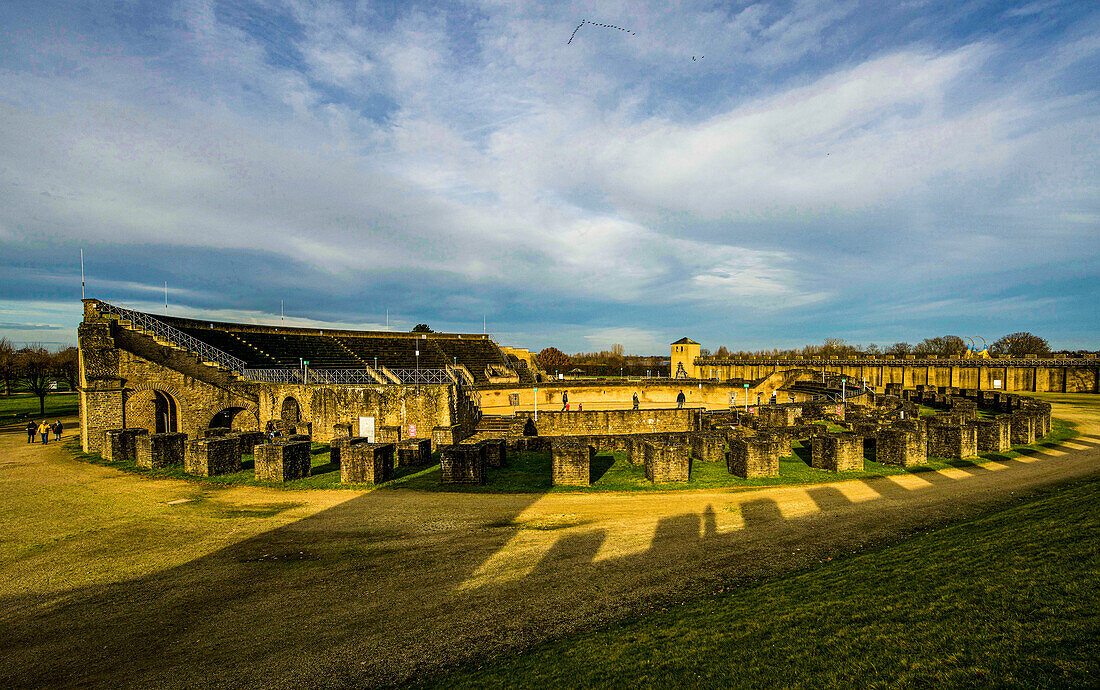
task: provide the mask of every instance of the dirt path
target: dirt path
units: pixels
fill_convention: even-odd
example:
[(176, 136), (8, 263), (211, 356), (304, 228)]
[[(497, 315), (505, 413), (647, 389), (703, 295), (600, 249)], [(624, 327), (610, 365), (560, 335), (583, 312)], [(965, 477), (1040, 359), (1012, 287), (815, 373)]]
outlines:
[(781, 573), (976, 512), (1042, 487), (1100, 470), (1100, 418), (1094, 396), (1052, 396), (1058, 416), (1081, 422), (1082, 437), (1018, 460), (900, 477), (756, 490), (629, 494), (474, 495), (381, 490), (365, 493), (240, 488), (215, 490), (185, 482), (147, 480), (70, 460), (59, 448), (28, 447), (18, 435), (0, 435), (0, 513), (6, 528), (0, 551), (0, 685), (275, 686), (373, 684), (523, 646), (741, 580)]

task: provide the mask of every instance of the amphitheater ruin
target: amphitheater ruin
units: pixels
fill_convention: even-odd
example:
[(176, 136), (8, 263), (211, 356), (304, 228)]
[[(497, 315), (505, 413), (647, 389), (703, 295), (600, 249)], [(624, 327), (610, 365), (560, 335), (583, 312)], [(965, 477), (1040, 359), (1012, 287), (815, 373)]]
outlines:
[[(552, 454), (552, 482), (557, 485), (589, 485), (596, 452), (621, 452), (654, 483), (689, 481), (693, 462), (724, 463), (730, 475), (743, 478), (775, 476), (796, 441), (809, 448), (812, 467), (834, 473), (863, 468), (866, 447), (874, 447), (877, 462), (904, 466), (919, 465), (931, 458), (965, 458), (1031, 443), (1051, 431), (1050, 405), (1026, 394), (1033, 391), (1098, 392), (1100, 362), (1094, 358), (959, 360), (875, 357), (842, 359), (719, 359), (700, 356), (700, 345), (686, 337), (671, 345), (671, 378), (572, 380), (547, 377), (522, 350), (500, 347), (484, 334), (378, 332), (277, 327), (157, 316), (87, 298), (79, 331), (81, 441), (84, 451), (149, 467), (181, 466), (190, 474), (205, 476), (241, 472), (241, 456), (252, 454), (256, 479), (279, 483), (310, 475), (310, 442), (327, 443), (343, 483), (382, 483), (392, 478), (396, 468), (429, 466), (437, 456), (442, 483), (482, 484), (517, 451), (539, 450)], [(563, 411), (563, 393), (579, 408)], [(920, 405), (937, 412), (921, 416)]]

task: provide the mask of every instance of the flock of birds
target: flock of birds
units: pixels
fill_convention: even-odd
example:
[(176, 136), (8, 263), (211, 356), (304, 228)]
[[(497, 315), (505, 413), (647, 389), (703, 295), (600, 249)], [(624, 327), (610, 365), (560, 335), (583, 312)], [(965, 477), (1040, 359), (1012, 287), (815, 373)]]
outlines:
[[(573, 31), (566, 45), (570, 45), (573, 41), (580, 28), (587, 24), (594, 26), (622, 31), (631, 35), (636, 35), (636, 32), (630, 30), (619, 26), (596, 22), (590, 22), (587, 20), (582, 20)], [(695, 61), (702, 60), (705, 56), (699, 56), (698, 60), (697, 60), (696, 56), (692, 56), (692, 60)]]

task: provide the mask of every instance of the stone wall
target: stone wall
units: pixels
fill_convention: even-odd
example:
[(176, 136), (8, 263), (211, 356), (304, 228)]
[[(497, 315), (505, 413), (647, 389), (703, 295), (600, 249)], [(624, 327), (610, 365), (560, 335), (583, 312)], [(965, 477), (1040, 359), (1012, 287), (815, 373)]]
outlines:
[(394, 475), (394, 464), (395, 448), (394, 444), (369, 443), (360, 443), (347, 446), (341, 452), (341, 482), (346, 483), (356, 483), (379, 484), (392, 479)]
[(776, 444), (771, 440), (766, 438), (744, 437), (730, 437), (729, 442), (730, 449), (727, 455), (727, 468), (730, 474), (743, 478), (770, 477), (779, 475), (779, 453), (774, 451)]
[(441, 472), (441, 484), (486, 484), (487, 478), (484, 455), (480, 447), (475, 444), (456, 444), (442, 447), (440, 454)]
[(518, 416), (530, 418), (540, 436), (575, 436), (599, 434), (626, 434), (689, 431), (699, 430), (700, 411), (696, 409), (667, 409), (569, 411), (565, 412), (539, 412), (538, 419), (534, 419), (533, 412), (519, 412)]
[(879, 428), (875, 440), (876, 461), (881, 463), (899, 465), (904, 467), (927, 464), (927, 449), (925, 436), (920, 429), (914, 426), (894, 426)]
[(185, 453), (186, 434), (178, 433), (163, 433), (159, 434), (144, 434), (137, 436), (136, 465), (150, 469), (184, 464)]
[(981, 451), (1000, 452), (1010, 450), (1011, 446), (1011, 419), (1003, 414), (993, 419), (979, 419), (975, 421), (977, 450)]
[(647, 479), (653, 483), (684, 482), (689, 481), (690, 465), (690, 446), (678, 444), (669, 444), (647, 441), (643, 444), (645, 456), (645, 474)]
[(813, 438), (811, 451), (812, 467), (834, 472), (854, 470), (862, 471), (864, 466), (863, 445), (863, 438), (855, 435), (843, 433), (835, 433)]
[(1036, 440), (1036, 420), (1035, 416), (1022, 411), (1011, 413), (1010, 420), (1010, 437), (1012, 445), (1028, 445), (1032, 443)]
[(559, 439), (552, 443), (551, 449), (552, 459), (552, 485), (573, 485), (588, 486), (591, 482), (591, 465), (596, 453), (595, 448), (579, 441), (570, 439)]
[(395, 467), (415, 467), (426, 466), (431, 463), (431, 439), (407, 439), (396, 444)]
[(241, 471), (241, 461), (240, 448), (236, 439), (222, 437), (216, 438), (194, 440), (188, 443), (185, 458), (185, 473), (200, 476), (212, 476), (235, 473)]
[(254, 460), (255, 476), (257, 480), (280, 483), (310, 476), (312, 457), (310, 451), (311, 443), (304, 442), (263, 444), (255, 446)]
[(929, 424), (927, 452), (929, 457), (949, 459), (956, 459), (975, 457), (978, 451), (977, 442), (977, 426), (970, 424), (959, 425), (938, 423), (940, 424)]
[(101, 454), (106, 461), (114, 461), (135, 462), (137, 454), (137, 437), (149, 435), (147, 429), (110, 429), (104, 431), (104, 439)]

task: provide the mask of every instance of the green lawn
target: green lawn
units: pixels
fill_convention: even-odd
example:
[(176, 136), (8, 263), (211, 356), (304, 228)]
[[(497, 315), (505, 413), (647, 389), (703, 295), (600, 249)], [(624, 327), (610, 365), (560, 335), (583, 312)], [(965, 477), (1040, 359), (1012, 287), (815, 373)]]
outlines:
[[(40, 401), (37, 396), (29, 393), (15, 393), (10, 396), (0, 396), (0, 426), (7, 426), (21, 422), (26, 423), (27, 418), (40, 419), (39, 408)], [(79, 406), (78, 395), (73, 392), (58, 392), (47, 395), (45, 401), (46, 417), (52, 420), (62, 416), (75, 415), (79, 413)]]
[[(729, 474), (724, 463), (693, 461), (689, 482), (654, 484), (645, 479), (643, 466), (630, 465), (625, 452), (599, 453), (593, 466), (593, 484), (587, 487), (551, 487), (551, 456), (549, 452), (511, 452), (508, 467), (489, 469), (487, 485), (441, 485), (437, 451), (433, 464), (425, 468), (398, 468), (392, 481), (382, 484), (379, 488), (485, 493), (605, 492), (610, 491), (659, 491), (728, 488), (748, 488), (778, 485), (823, 483), (839, 480), (924, 472), (951, 467), (971, 466), (992, 460), (1003, 460), (1019, 456), (1030, 448), (1052, 445), (1077, 435), (1073, 423), (1055, 420), (1051, 434), (1033, 446), (1020, 446), (1007, 453), (981, 453), (979, 458), (963, 460), (930, 459), (924, 466), (905, 468), (875, 462), (873, 449), (868, 449), (864, 471), (835, 473), (810, 468), (810, 450), (796, 441), (792, 446), (793, 455), (780, 459), (780, 473), (778, 477), (742, 479)], [(370, 488), (375, 485), (341, 483), (339, 467), (330, 462), (328, 444), (313, 444), (312, 472), (310, 477), (281, 484), (255, 480), (252, 455), (242, 457), (242, 472), (214, 477), (194, 477), (185, 473), (180, 466), (148, 470), (124, 461), (105, 462), (99, 454), (85, 454), (80, 451), (75, 438), (70, 438), (68, 447), (75, 456), (88, 461), (155, 478), (175, 478), (221, 486), (238, 485), (270, 486), (289, 489)]]
[(500, 687), (841, 687), (1001, 687), (1005, 688), (1098, 687), (1100, 681), (1100, 479), (1096, 478), (1052, 490), (981, 517), (911, 537), (898, 543), (830, 561), (795, 574), (768, 579), (696, 600), (666, 605), (657, 613), (553, 641), (523, 653), (420, 682), (423, 686), (465, 688)]

